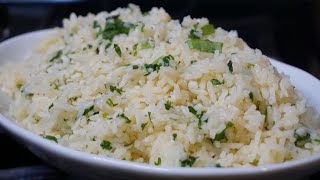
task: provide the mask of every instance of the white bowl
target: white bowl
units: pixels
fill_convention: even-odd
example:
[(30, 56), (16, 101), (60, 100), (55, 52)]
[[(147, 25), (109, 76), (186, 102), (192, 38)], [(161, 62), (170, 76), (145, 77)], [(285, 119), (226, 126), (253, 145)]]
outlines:
[[(270, 165), (255, 167), (231, 168), (166, 168), (114, 159), (95, 155), (67, 148), (47, 140), (31, 132), (20, 127), (9, 118), (8, 111), (8, 103), (10, 103), (10, 98), (0, 92), (0, 124), (3, 128), (9, 134), (24, 145), (31, 151), (42, 159), (68, 173), (76, 174), (82, 177), (99, 178), (103, 178), (112, 176), (121, 178), (126, 177), (134, 178), (142, 177), (151, 178), (200, 179), (210, 179), (214, 178), (225, 179), (239, 179), (276, 178), (289, 179), (303, 177), (320, 170), (320, 156), (314, 156), (299, 160), (291, 161), (280, 164)], [(16, 62), (24, 60), (26, 55), (30, 52), (41, 39), (51, 33), (51, 30), (42, 30), (21, 35), (0, 43), (0, 65), (10, 62)], [(307, 99), (309, 105), (315, 107), (320, 113), (320, 81), (306, 72), (289, 65), (277, 61), (270, 58), (273, 65), (281, 72), (283, 72), (291, 77), (291, 81), (298, 90), (302, 91)]]

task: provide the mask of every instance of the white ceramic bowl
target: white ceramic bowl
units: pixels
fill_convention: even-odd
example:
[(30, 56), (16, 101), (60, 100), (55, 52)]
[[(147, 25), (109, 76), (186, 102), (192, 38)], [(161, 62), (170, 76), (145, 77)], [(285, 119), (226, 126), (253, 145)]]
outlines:
[[(10, 98), (0, 92), (0, 124), (5, 131), (28, 148), (31, 151), (42, 159), (68, 173), (76, 174), (84, 177), (97, 178), (114, 177), (123, 178), (127, 177), (132, 178), (139, 178), (144, 177), (149, 178), (192, 179), (210, 179), (214, 178), (221, 179), (251, 179), (272, 178), (293, 179), (305, 176), (320, 170), (320, 156), (314, 156), (300, 160), (290, 161), (285, 163), (255, 167), (233, 168), (163, 168), (155, 166), (125, 161), (108, 158), (77, 151), (56, 144), (32, 133), (20, 127), (11, 120), (7, 112)], [(0, 65), (10, 62), (14, 62), (23, 61), (27, 55), (43, 37), (51, 34), (50, 30), (42, 30), (21, 35), (0, 43)], [(291, 77), (291, 81), (298, 90), (302, 91), (307, 99), (309, 105), (315, 107), (320, 113), (320, 81), (306, 72), (289, 65), (270, 59), (272, 63), (279, 71), (287, 74)]]

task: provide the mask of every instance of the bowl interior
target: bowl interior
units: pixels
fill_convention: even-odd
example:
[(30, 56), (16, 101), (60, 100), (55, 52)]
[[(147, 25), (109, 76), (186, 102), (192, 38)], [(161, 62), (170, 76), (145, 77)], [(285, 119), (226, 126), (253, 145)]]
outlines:
[[(170, 169), (162, 168), (141, 164), (111, 159), (85, 153), (66, 148), (47, 141), (19, 127), (9, 119), (13, 119), (8, 114), (8, 106), (11, 100), (9, 97), (2, 92), (0, 92), (0, 112), (3, 116), (0, 115), (0, 124), (11, 133), (24, 140), (35, 144), (49, 152), (53, 151), (58, 155), (62, 157), (67, 157), (75, 159), (82, 163), (86, 163), (92, 165), (103, 166), (109, 168), (116, 167), (126, 171), (130, 171), (138, 173), (144, 173), (148, 172), (149, 174), (158, 175), (185, 176), (183, 175), (198, 176), (208, 176), (239, 175), (254, 174), (285, 171), (301, 168), (305, 169), (309, 165), (315, 166), (316, 164), (320, 164), (320, 156), (314, 156), (305, 159), (287, 162), (282, 164), (271, 165), (249, 168), (191, 168), (174, 168)], [(42, 30), (18, 36), (0, 44), (0, 55), (1, 53), (0, 65), (10, 63), (14, 63), (25, 60), (28, 55), (35, 47), (37, 43), (52, 32), (52, 30)], [(320, 81), (311, 75), (297, 68), (280, 62), (270, 58), (271, 63), (280, 71), (290, 76), (291, 81), (296, 88), (303, 93), (307, 100), (307, 104), (313, 107), (315, 111), (320, 112)], [(29, 136), (28, 141), (21, 136)], [(320, 123), (319, 119), (317, 122)]]

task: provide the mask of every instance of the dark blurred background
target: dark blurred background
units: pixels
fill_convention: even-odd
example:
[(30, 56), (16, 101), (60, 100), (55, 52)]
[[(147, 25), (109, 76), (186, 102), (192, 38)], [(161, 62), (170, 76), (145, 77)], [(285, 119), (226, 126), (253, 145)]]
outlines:
[[(70, 13), (74, 12), (79, 15), (85, 15), (89, 13), (96, 13), (102, 11), (110, 11), (118, 7), (126, 7), (128, 3), (133, 3), (139, 5), (143, 11), (147, 11), (156, 6), (165, 8), (172, 18), (182, 20), (183, 16), (190, 15), (193, 17), (207, 17), (216, 27), (220, 26), (227, 30), (237, 30), (240, 37), (244, 39), (252, 48), (258, 48), (265, 54), (269, 56), (305, 70), (320, 79), (320, 0), (212, 0), (199, 0), (171, 1), (167, 0), (149, 1), (108, 0), (104, 1), (90, 0), (0, 0), (0, 42), (16, 35), (36, 30), (60, 26), (63, 18), (69, 17)], [(34, 156), (7, 136), (0, 133), (0, 153), (0, 160), (0, 179), (2, 179), (1, 173), (5, 173), (8, 168), (25, 167), (36, 166), (40, 165), (36, 171), (30, 171), (30, 169), (21, 169), (33, 173), (46, 173), (46, 178), (71, 178), (65, 174), (58, 173), (45, 165), (41, 160)], [(306, 178), (309, 179), (320, 179), (320, 173)], [(13, 157), (9, 160), (3, 161), (7, 157)]]

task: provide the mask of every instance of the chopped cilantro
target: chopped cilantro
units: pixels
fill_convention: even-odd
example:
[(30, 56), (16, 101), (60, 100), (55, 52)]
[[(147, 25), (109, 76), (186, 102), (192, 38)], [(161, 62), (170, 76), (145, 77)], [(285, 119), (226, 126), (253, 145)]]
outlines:
[(138, 51), (137, 52), (137, 48), (138, 44), (134, 44), (133, 47), (134, 56), (136, 56)]
[(227, 67), (228, 66), (230, 72), (233, 73), (233, 64), (231, 60), (227, 63)]
[(112, 44), (113, 43), (108, 43), (107, 45), (106, 43), (105, 49), (108, 49)]
[(145, 24), (143, 23), (141, 23), (141, 27), (140, 28), (141, 32), (145, 32), (144, 31)]
[(219, 42), (213, 42), (209, 40), (194, 39), (191, 38), (186, 41), (186, 42), (191, 49), (196, 49), (202, 52), (214, 53), (217, 49), (220, 52), (222, 52), (223, 43)]
[(16, 88), (20, 90), (22, 88), (23, 84), (16, 84)]
[(195, 29), (197, 29), (199, 24), (199, 22), (198, 22), (194, 24), (193, 27)]
[(173, 135), (172, 133), (173, 139), (174, 140), (176, 140), (177, 134), (175, 132)]
[(197, 60), (191, 60), (190, 64), (193, 64), (197, 62)]
[(93, 115), (99, 114), (99, 111), (95, 112), (94, 111)]
[(152, 122), (151, 117), (151, 112), (148, 112), (148, 117), (151, 122)]
[(153, 163), (157, 166), (161, 165), (161, 158), (159, 156), (156, 162)]
[(93, 46), (90, 44), (88, 44), (88, 48), (91, 49)]
[(63, 50), (58, 50), (60, 51), (55, 52), (52, 57), (49, 61), (50, 62), (54, 62), (55, 60), (60, 58), (63, 52), (61, 51)]
[(249, 163), (255, 166), (257, 166), (259, 162), (259, 159), (255, 158), (252, 162)]
[(235, 125), (231, 122), (229, 122), (226, 124), (226, 128), (219, 133), (218, 132), (212, 140), (212, 142), (217, 141), (226, 140), (225, 133), (226, 129), (233, 127)]
[(124, 92), (122, 88), (118, 88), (115, 86), (110, 86), (111, 93), (112, 92), (116, 91), (117, 92), (118, 92), (121, 96), (122, 92)]
[[(100, 28), (98, 28), (97, 36), (99, 36), (101, 35), (103, 39), (109, 40), (111, 41), (116, 35), (123, 34), (128, 34), (131, 28), (137, 27), (135, 25), (127, 22), (124, 22), (117, 17), (119, 16), (115, 16), (113, 17), (107, 18), (106, 23), (104, 29)], [(95, 26), (95, 23), (94, 24)], [(97, 23), (96, 24), (97, 26)]]
[(51, 109), (54, 105), (52, 102), (51, 105), (47, 108), (50, 109)]
[(216, 79), (212, 79), (210, 80), (211, 82), (214, 86), (219, 85), (225, 84), (224, 83), (224, 81), (220, 82), (220, 81)]
[(126, 117), (124, 113), (120, 113), (122, 114), (119, 114), (116, 116), (122, 118), (126, 120), (126, 123), (130, 123), (131, 121), (127, 116)]
[(195, 162), (198, 157), (190, 156), (188, 156), (188, 158), (184, 160), (180, 160), (181, 165), (182, 167), (186, 167), (187, 166), (192, 167), (192, 166)]
[(189, 112), (190, 112), (195, 115), (197, 115), (197, 111), (191, 106), (188, 106), (188, 108)]
[(197, 30), (199, 23), (197, 23), (193, 25), (193, 29), (191, 29), (189, 34), (188, 37), (188, 38), (193, 39), (200, 39), (200, 37), (196, 34), (197, 32)]
[(107, 118), (108, 114), (107, 113), (103, 113), (102, 116), (103, 118)]
[(143, 13), (143, 16), (147, 16), (150, 15), (150, 12), (147, 11)]
[[(202, 119), (201, 119), (203, 115), (204, 115), (206, 111), (202, 111), (199, 115), (197, 112), (192, 106), (188, 106), (188, 108), (189, 112), (195, 115), (198, 120), (198, 128), (201, 129), (203, 128), (201, 128), (202, 124)], [(207, 121), (206, 119), (205, 122)]]
[(133, 65), (132, 68), (134, 69), (138, 69), (140, 67), (137, 65)]
[(294, 143), (297, 147), (303, 148), (306, 143), (311, 142), (310, 134), (308, 132), (303, 135), (299, 135), (296, 131), (295, 129), (294, 134), (294, 136), (296, 139)]
[(112, 145), (111, 142), (104, 140), (100, 143), (100, 147), (101, 145), (102, 149), (111, 150), (112, 149)]
[(320, 139), (313, 139), (315, 142), (320, 143)]
[(55, 142), (58, 143), (58, 141), (56, 137), (55, 136), (47, 135), (42, 137), (44, 137), (44, 138)]
[(34, 94), (32, 93), (27, 93), (26, 96), (31, 97), (33, 97)]
[(141, 126), (142, 132), (148, 123), (142, 123)]
[(215, 166), (218, 168), (222, 168), (221, 164), (217, 163)]
[(120, 48), (118, 44), (114, 44), (114, 49), (119, 56), (120, 57), (121, 57), (122, 53)]
[(155, 71), (157, 72), (159, 71), (161, 66), (164, 66), (165, 67), (170, 65), (170, 61), (171, 61), (175, 58), (171, 55), (167, 55), (169, 56), (163, 56), (165, 57), (162, 56), (157, 59), (151, 64), (144, 64), (144, 66), (146, 69), (148, 73), (149, 74), (145, 74), (148, 75), (153, 72)]
[(89, 107), (84, 110), (83, 115), (83, 116), (87, 115), (90, 111), (94, 109), (94, 105), (93, 105)]
[(98, 21), (94, 20), (93, 23), (93, 27), (94, 29), (99, 28), (101, 28), (100, 23), (99, 25)]
[(169, 110), (172, 106), (171, 105), (172, 101), (171, 103), (169, 100), (165, 102), (167, 103), (164, 104), (166, 110)]
[(254, 96), (252, 92), (249, 93), (249, 98), (253, 101)]
[(147, 49), (155, 47), (154, 46), (154, 44), (152, 40), (149, 40), (141, 44), (141, 48), (143, 49)]
[(188, 37), (188, 38), (193, 39), (199, 39), (201, 38), (197, 35), (196, 34), (197, 31), (195, 29), (191, 29), (189, 34)]
[(113, 101), (109, 98), (106, 102), (110, 107), (114, 107), (118, 105), (118, 104), (113, 103)]
[(249, 69), (253, 68), (254, 66), (254, 64), (248, 63), (247, 66)]
[(203, 36), (208, 35), (214, 33), (215, 30), (213, 25), (211, 24), (206, 24), (208, 25), (203, 25), (205, 26), (201, 27), (202, 33), (202, 35), (205, 35)]

